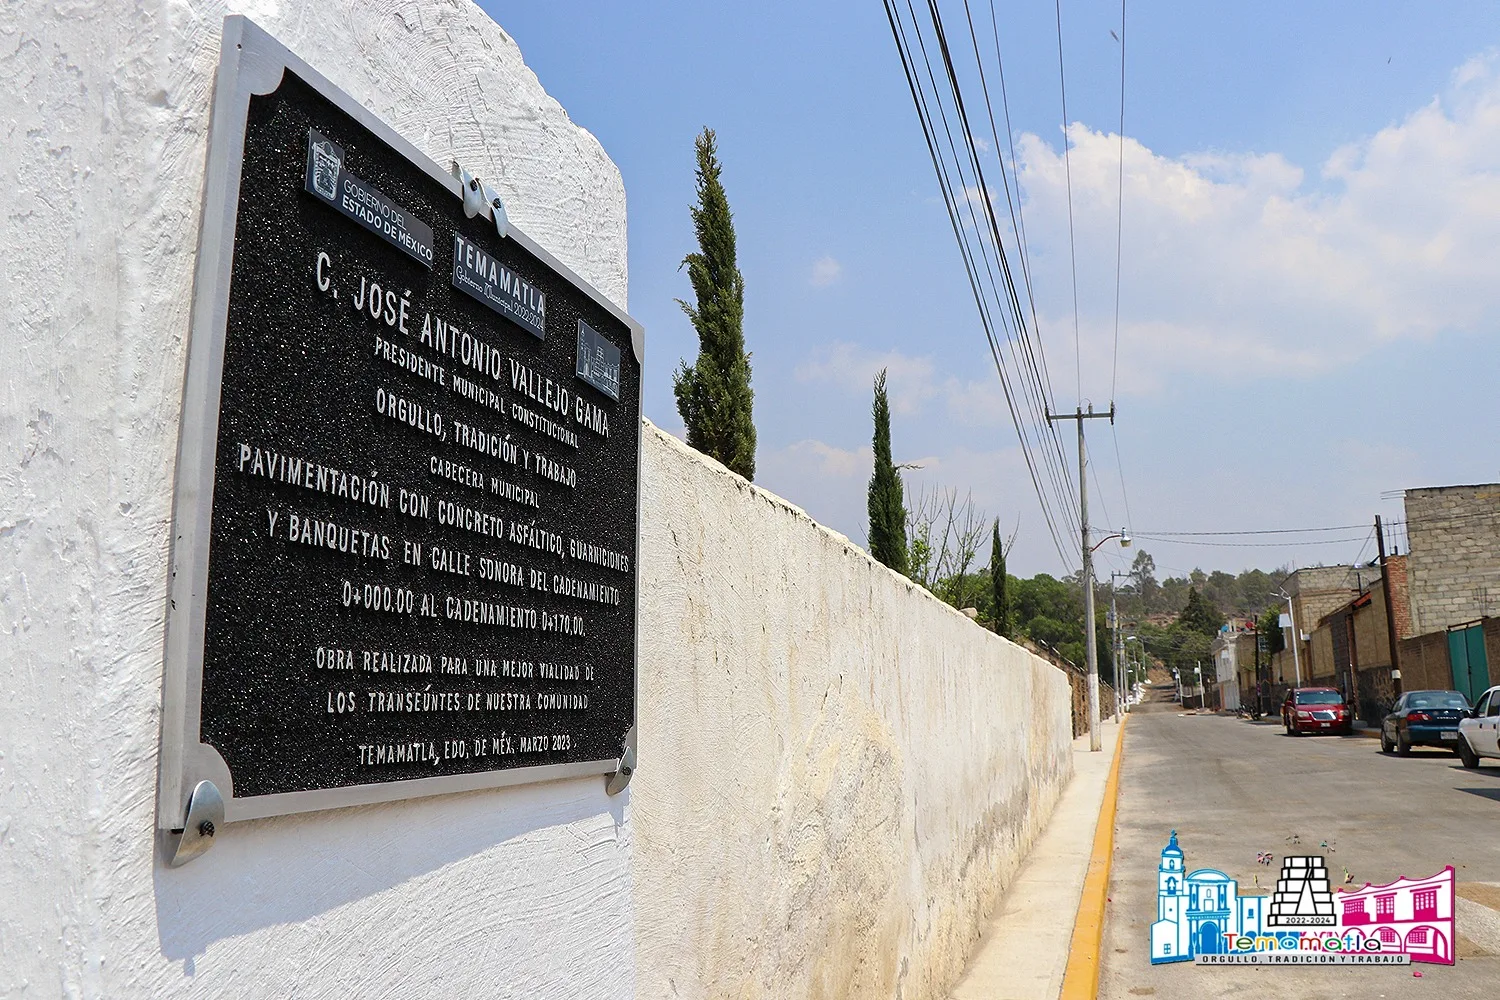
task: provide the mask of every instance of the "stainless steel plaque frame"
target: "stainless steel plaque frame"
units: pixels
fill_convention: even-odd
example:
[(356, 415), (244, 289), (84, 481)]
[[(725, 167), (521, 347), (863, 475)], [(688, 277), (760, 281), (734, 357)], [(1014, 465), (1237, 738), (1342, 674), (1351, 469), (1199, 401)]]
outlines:
[[(634, 769), (634, 725), (627, 734), (620, 758), (526, 767), (240, 798), (234, 795), (232, 774), (217, 750), (200, 742), (209, 542), (221, 384), (242, 163), (250, 97), (274, 92), (288, 69), (461, 200), (461, 182), (246, 17), (235, 14), (225, 19), (213, 100), (176, 474), (166, 627), (162, 724), (160, 740), (157, 827), (164, 831), (182, 831), (192, 791), (203, 781), (212, 782), (223, 796), (225, 822), (588, 775), (613, 775), (612, 790), (621, 789)], [(643, 326), (512, 224), (505, 233), (630, 329), (635, 359), (644, 364)], [(637, 617), (639, 609), (639, 550), (634, 569)], [(641, 463), (638, 444), (636, 489), (639, 497)]]

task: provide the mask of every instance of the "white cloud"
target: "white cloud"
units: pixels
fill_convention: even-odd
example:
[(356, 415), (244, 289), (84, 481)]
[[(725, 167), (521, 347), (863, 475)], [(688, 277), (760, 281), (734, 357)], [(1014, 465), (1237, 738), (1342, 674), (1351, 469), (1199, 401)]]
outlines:
[(794, 370), (798, 381), (833, 384), (851, 393), (870, 395), (875, 375), (884, 368), (887, 372), (888, 388), (893, 413), (904, 416), (914, 416), (927, 412), (930, 403), (940, 403), (950, 420), (968, 427), (987, 427), (1009, 425), (1010, 417), (997, 375), (966, 381), (951, 375), (941, 377), (932, 358), (910, 356), (895, 350), (876, 352), (848, 342), (837, 342), (815, 348), (807, 359)]
[(781, 448), (760, 450), (757, 455), (757, 483), (802, 508), (816, 520), (848, 535), (862, 545), (866, 521), (865, 492), (873, 467), (873, 452), (869, 446), (848, 450), (814, 439), (804, 439)]
[[(1500, 318), (1500, 74), (1500, 57), (1490, 53), (1455, 71), (1449, 92), (1374, 135), (1335, 150), (1312, 176), (1278, 154), (1198, 154), (1174, 158), (1158, 155), (1130, 138), (1125, 141), (1124, 248), (1120, 338), (1120, 382), (1125, 389), (1150, 389), (1172, 371), (1321, 372), (1331, 370), (1389, 340), (1430, 337), (1442, 331), (1488, 331)], [(1112, 353), (1116, 198), (1119, 138), (1075, 124), (1070, 129), (1085, 394), (1108, 385)], [(1034, 135), (1024, 135), (1018, 150), (1032, 265), (1047, 346), (1059, 392), (1072, 380), (1061, 376), (1074, 366), (1064, 163), (1062, 154)]]
[(832, 256), (826, 255), (814, 261), (811, 268), (810, 282), (815, 287), (826, 287), (837, 281), (842, 275), (842, 264)]
[[(873, 453), (868, 445), (851, 451), (814, 439), (806, 439), (778, 449), (762, 449), (757, 456), (757, 483), (806, 510), (816, 520), (848, 534), (857, 544), (865, 544), (867, 487), (873, 466)], [(1024, 461), (1017, 447), (982, 452), (960, 445), (940, 453), (906, 460), (918, 468), (907, 468), (901, 475), (911, 491), (952, 488), (971, 496), (976, 507), (988, 517), (999, 516), (1008, 533), (1019, 523), (1025, 527), (1023, 549), (1038, 560), (1046, 559), (1051, 544), (1031, 489)]]
[(893, 412), (903, 415), (919, 413), (935, 391), (935, 368), (930, 358), (909, 356), (896, 351), (874, 352), (851, 342), (834, 342), (814, 349), (810, 356), (796, 368), (794, 374), (798, 381), (830, 383), (854, 393), (872, 394), (875, 375), (883, 369), (887, 372), (888, 392)]

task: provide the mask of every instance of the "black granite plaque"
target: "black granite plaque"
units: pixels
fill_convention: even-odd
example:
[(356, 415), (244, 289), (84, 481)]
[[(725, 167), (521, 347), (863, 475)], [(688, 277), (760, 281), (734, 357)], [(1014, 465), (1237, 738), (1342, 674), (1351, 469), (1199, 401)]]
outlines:
[[(640, 369), (628, 327), (613, 311), (483, 218), (469, 218), (451, 190), (290, 71), (271, 94), (250, 97), (235, 227), (218, 412), (204, 624), (200, 738), (229, 763), (235, 799), (535, 766), (612, 760), (634, 718)], [(574, 331), (586, 327), (602, 341), (598, 354), (621, 358), (616, 393), (582, 377)], [(366, 196), (351, 209), (335, 182), (353, 177)], [(494, 293), (493, 303), (458, 285), (460, 270)]]

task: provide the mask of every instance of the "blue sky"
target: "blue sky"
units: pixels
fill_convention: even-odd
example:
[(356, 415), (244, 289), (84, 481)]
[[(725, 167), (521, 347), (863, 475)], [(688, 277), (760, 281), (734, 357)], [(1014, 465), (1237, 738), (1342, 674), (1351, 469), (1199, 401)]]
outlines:
[[(1400, 502), (1381, 495), (1403, 487), (1500, 480), (1500, 338), (1500, 4), (1213, 4), (1137, 3), (1128, 9), (1123, 291), (1117, 397), (1122, 471), (1105, 425), (1090, 438), (1098, 489), (1090, 522), (1110, 526), (1128, 521), (1140, 533), (1351, 525), (1400, 516)], [(692, 138), (704, 124), (717, 129), (747, 287), (746, 340), (753, 353), (759, 482), (862, 544), (870, 436), (869, 379), (881, 365), (891, 369), (896, 459), (920, 463), (919, 484), (959, 488), (1017, 533), (1012, 572), (1062, 571), (1022, 463), (881, 4), (807, 1), (794, 4), (481, 4), (519, 44), (543, 85), (620, 165), (630, 203), (630, 310), (648, 329), (646, 415), (679, 434), (670, 371), (697, 351), (693, 330), (672, 300), (690, 294), (679, 260), (691, 249)], [(997, 5), (1042, 330), (1059, 405), (1074, 405), (1077, 365), (1085, 398), (1106, 407), (1110, 396), (1119, 85), (1118, 4), (1063, 4), (1076, 228), (1082, 359), (1073, 350), (1054, 6), (1031, 0)], [(1362, 529), (1326, 536), (1347, 541), (1274, 549), (1141, 541), (1163, 572), (1345, 561), (1374, 555)], [(1110, 545), (1100, 574), (1122, 565)]]

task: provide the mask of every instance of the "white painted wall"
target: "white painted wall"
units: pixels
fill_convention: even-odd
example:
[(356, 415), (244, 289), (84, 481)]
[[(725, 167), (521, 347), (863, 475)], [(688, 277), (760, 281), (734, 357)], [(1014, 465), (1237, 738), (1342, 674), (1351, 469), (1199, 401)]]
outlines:
[(645, 447), (639, 769), (632, 784), (640, 998), (818, 1000), (942, 997), (961, 971), (981, 926), (1046, 819), (1071, 771), (1070, 689), (1061, 671), (981, 628), (782, 501), (650, 427)]
[(626, 304), (626, 221), (622, 179), (599, 145), (547, 96), (508, 36), (467, 0), (288, 0), (231, 6), (198, 0), (7, 2), (0, 17), (0, 195), (0, 771), (0, 997), (628, 997), (634, 994), (629, 801), (607, 798), (599, 778), (233, 825), (211, 853), (181, 870), (164, 869), (153, 855), (153, 808), (161, 683), (167, 535), (212, 83), (224, 13), (245, 12), (442, 164), (456, 157), (498, 188), (516, 224), (620, 304)]

